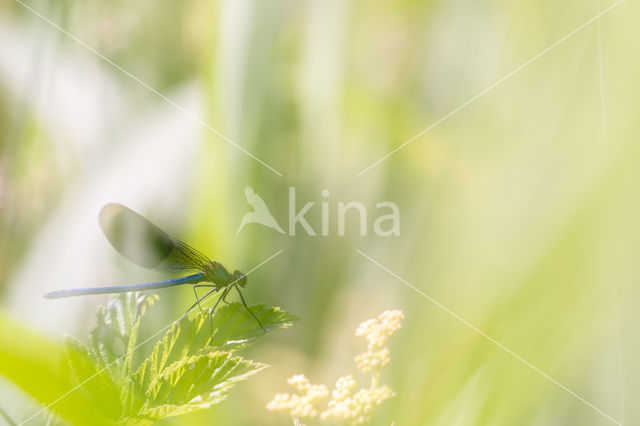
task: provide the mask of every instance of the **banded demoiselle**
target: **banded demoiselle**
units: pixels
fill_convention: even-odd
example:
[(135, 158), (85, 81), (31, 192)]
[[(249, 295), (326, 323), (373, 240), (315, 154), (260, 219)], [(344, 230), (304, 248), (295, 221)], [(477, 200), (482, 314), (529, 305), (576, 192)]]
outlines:
[[(259, 320), (248, 307), (240, 289), (246, 287), (247, 279), (243, 273), (237, 270), (230, 274), (222, 264), (211, 260), (189, 245), (171, 236), (143, 216), (121, 204), (109, 203), (102, 208), (99, 214), (99, 221), (102, 231), (114, 249), (131, 262), (148, 269), (169, 272), (197, 271), (196, 273), (179, 278), (156, 282), (140, 284), (58, 290), (45, 294), (44, 297), (52, 299), (75, 296), (129, 292), (165, 288), (192, 283), (196, 301), (189, 310), (200, 304), (203, 299), (213, 293), (222, 292), (211, 311), (213, 312), (221, 300), (226, 301), (226, 297), (232, 289), (236, 289), (244, 306), (258, 323), (265, 330)], [(198, 297), (197, 288), (211, 288), (202, 297)], [(199, 284), (204, 282), (212, 284)]]

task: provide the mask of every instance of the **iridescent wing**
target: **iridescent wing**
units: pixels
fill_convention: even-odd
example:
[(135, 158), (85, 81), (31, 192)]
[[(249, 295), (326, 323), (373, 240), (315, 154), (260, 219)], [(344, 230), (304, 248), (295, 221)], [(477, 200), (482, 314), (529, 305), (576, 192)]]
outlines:
[(171, 236), (154, 224), (136, 212), (123, 205), (115, 203), (109, 203), (104, 206), (99, 214), (99, 222), (104, 234), (114, 248), (123, 256), (130, 261), (145, 268), (164, 271), (202, 270), (213, 262), (195, 249), (183, 242)]

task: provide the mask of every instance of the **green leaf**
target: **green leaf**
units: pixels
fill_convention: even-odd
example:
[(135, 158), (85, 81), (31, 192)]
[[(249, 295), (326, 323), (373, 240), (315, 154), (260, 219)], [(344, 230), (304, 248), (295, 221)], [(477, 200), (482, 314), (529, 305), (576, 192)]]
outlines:
[(262, 305), (250, 306), (251, 313), (241, 304), (233, 303), (222, 307), (212, 314), (209, 310), (196, 312), (175, 322), (159, 340), (148, 357), (133, 371), (133, 354), (138, 344), (138, 331), (145, 312), (157, 299), (157, 295), (147, 296), (138, 293), (114, 295), (106, 306), (98, 309), (96, 327), (90, 332), (90, 344), (86, 345), (71, 337), (65, 339), (65, 353), (76, 380), (92, 398), (96, 406), (114, 423), (145, 424), (168, 417), (208, 408), (224, 399), (231, 387), (268, 366), (234, 355), (235, 351), (255, 341), (266, 333), (252, 315), (256, 316), (267, 331), (289, 327), (299, 318), (277, 308), (269, 308)]
[[(211, 340), (211, 346), (223, 347), (227, 350), (236, 350), (246, 346), (254, 342), (258, 338), (263, 337), (266, 333), (247, 310), (244, 306), (238, 303), (232, 303), (218, 309), (212, 317), (212, 322), (213, 336)], [(251, 311), (260, 321), (264, 328), (268, 331), (279, 328), (289, 328), (300, 318), (276, 307), (267, 307), (262, 304), (248, 307)]]
[(267, 367), (267, 365), (232, 355), (228, 352), (216, 352), (208, 353), (184, 358), (172, 364), (155, 377), (148, 391), (148, 403), (140, 415), (151, 420), (157, 420), (164, 417), (178, 415), (197, 410), (206, 409), (223, 400), (232, 386)]
[[(141, 365), (136, 374), (144, 390), (149, 386), (150, 378), (168, 365), (184, 357), (196, 354), (204, 349), (208, 351), (212, 348), (230, 350), (237, 350), (248, 345), (266, 334), (253, 317), (244, 306), (238, 303), (232, 303), (218, 309), (211, 315), (209, 310), (200, 311), (191, 318), (185, 318), (173, 325), (163, 338), (154, 348), (153, 352)], [(262, 304), (249, 307), (267, 330), (290, 327), (297, 321), (298, 317), (273, 307), (269, 308)]]
[(120, 409), (120, 395), (119, 388), (106, 370), (102, 370), (101, 366), (96, 364), (95, 359), (88, 346), (71, 336), (65, 336), (64, 343), (64, 349), (69, 363), (75, 375), (77, 382), (82, 384), (85, 390), (90, 393), (96, 406), (108, 417), (113, 420), (118, 420)]
[(140, 293), (122, 293), (111, 298), (106, 307), (99, 306), (97, 313), (97, 323), (90, 335), (90, 340), (99, 365), (104, 368), (108, 366), (114, 377), (120, 377), (120, 373), (129, 374), (131, 367), (132, 357), (124, 357), (122, 361), (111, 367), (113, 363), (135, 347), (140, 320), (146, 312), (158, 299), (158, 295), (144, 295)]

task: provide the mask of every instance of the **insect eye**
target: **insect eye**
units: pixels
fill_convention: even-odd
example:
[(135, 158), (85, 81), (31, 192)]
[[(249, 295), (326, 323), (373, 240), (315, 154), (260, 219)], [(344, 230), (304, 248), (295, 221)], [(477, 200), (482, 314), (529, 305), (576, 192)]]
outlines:
[(233, 279), (236, 283), (236, 284), (242, 286), (240, 287), (245, 287), (246, 285), (247, 279), (245, 275), (241, 272), (237, 270), (233, 272)]

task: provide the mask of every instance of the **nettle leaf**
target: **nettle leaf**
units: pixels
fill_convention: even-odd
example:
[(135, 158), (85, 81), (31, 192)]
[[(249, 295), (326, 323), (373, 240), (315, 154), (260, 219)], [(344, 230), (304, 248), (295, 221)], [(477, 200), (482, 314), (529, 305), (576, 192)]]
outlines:
[[(221, 347), (227, 350), (236, 350), (255, 342), (257, 338), (264, 336), (265, 332), (243, 305), (236, 303), (232, 303), (217, 310), (215, 314), (211, 318), (211, 326), (209, 330), (213, 330), (213, 336), (211, 340), (211, 345)], [(251, 311), (260, 321), (264, 328), (268, 331), (279, 328), (289, 328), (300, 318), (276, 307), (267, 307), (262, 304), (249, 307)]]
[[(96, 327), (90, 332), (90, 344), (86, 345), (73, 337), (66, 337), (64, 345), (68, 361), (77, 381), (92, 397), (96, 404), (114, 423), (145, 424), (167, 417), (209, 408), (223, 400), (231, 387), (268, 366), (234, 355), (235, 351), (255, 341), (266, 333), (242, 304), (234, 303), (221, 307), (212, 314), (210, 310), (198, 311), (175, 322), (155, 345), (150, 355), (133, 372), (133, 354), (138, 344), (138, 332), (141, 320), (148, 309), (157, 300), (157, 296), (138, 293), (125, 293), (112, 297), (107, 306), (98, 308)], [(249, 307), (267, 331), (279, 328), (288, 328), (299, 319), (295, 316), (279, 309), (257, 305)]]
[(237, 383), (244, 380), (267, 367), (267, 365), (231, 355), (229, 352), (217, 351), (184, 358), (172, 364), (155, 377), (148, 391), (148, 405), (143, 408), (141, 416), (153, 421), (166, 417), (184, 414), (192, 411), (206, 409), (222, 401), (226, 396), (229, 389)]
[(94, 404), (112, 420), (118, 420), (120, 409), (120, 393), (119, 388), (112, 379), (109, 373), (96, 363), (95, 357), (88, 346), (71, 336), (66, 335), (64, 339), (64, 351), (73, 372), (78, 383), (82, 383), (82, 387), (91, 394)]
[[(182, 358), (199, 353), (204, 347), (207, 351), (211, 348), (222, 349), (229, 351), (237, 350), (254, 342), (259, 338), (265, 335), (264, 331), (244, 306), (238, 303), (232, 303), (219, 308), (212, 316), (209, 310), (199, 311), (193, 318), (186, 318), (174, 324), (161, 340), (156, 345), (150, 356), (141, 365), (137, 371), (138, 381), (145, 389), (149, 386), (151, 378), (165, 367)], [(267, 331), (279, 328), (288, 328), (298, 321), (298, 317), (274, 307), (269, 308), (264, 305), (255, 305), (250, 307), (251, 311), (260, 321)]]
[[(158, 299), (157, 294), (145, 295), (137, 293), (122, 293), (111, 298), (105, 307), (99, 306), (97, 313), (97, 323), (90, 335), (90, 342), (98, 362), (103, 368), (108, 366), (134, 348), (136, 343), (140, 320), (146, 312)], [(113, 372), (117, 368), (125, 368), (124, 374), (130, 372), (132, 357), (125, 357), (122, 363), (114, 366)]]

